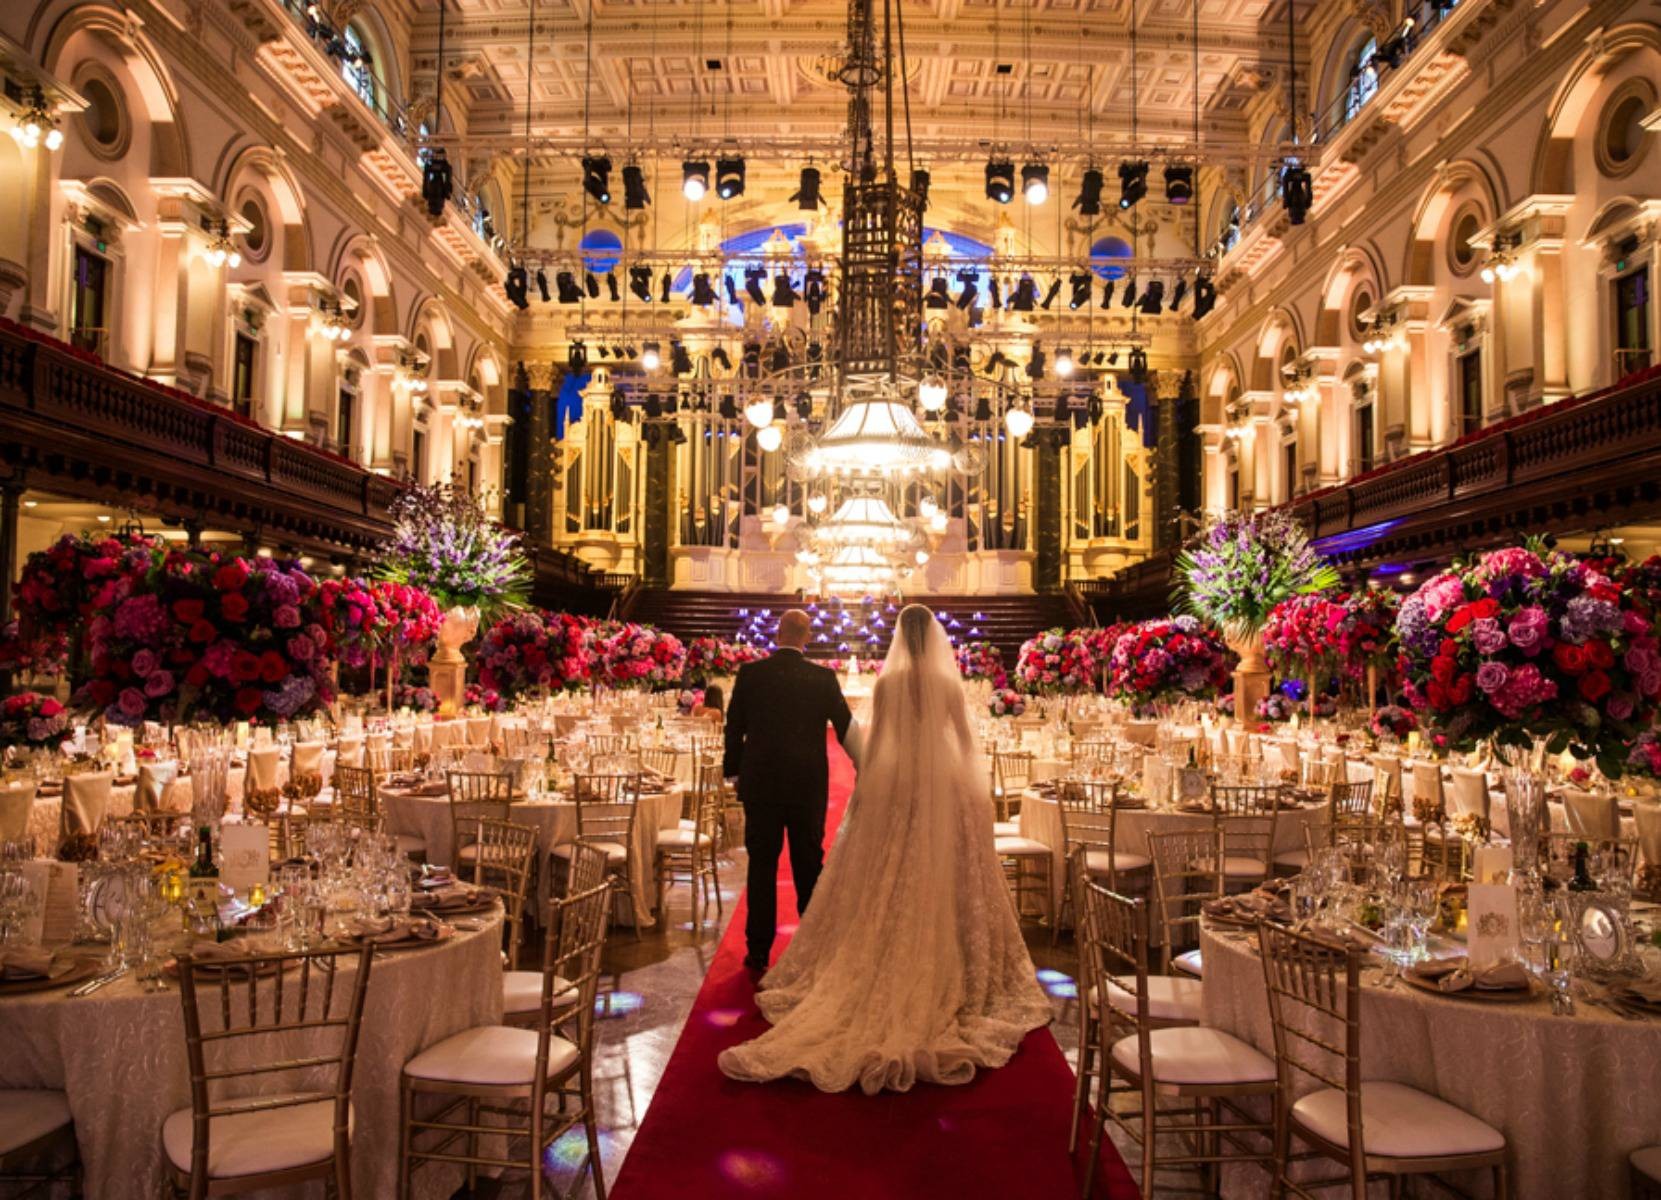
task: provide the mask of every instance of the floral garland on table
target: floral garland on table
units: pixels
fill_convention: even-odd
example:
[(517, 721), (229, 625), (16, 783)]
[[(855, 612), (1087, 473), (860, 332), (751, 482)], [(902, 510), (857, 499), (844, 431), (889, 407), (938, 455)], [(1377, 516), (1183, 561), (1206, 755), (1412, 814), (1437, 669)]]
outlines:
[(742, 665), (766, 656), (766, 652), (760, 647), (748, 643), (729, 641), (709, 635), (692, 638), (685, 646), (684, 681), (696, 685), (703, 685), (717, 677), (734, 675)]
[(1020, 717), (1026, 712), (1026, 699), (1018, 692), (1008, 687), (999, 687), (993, 691), (988, 701), (988, 711), (994, 717)]
[(23, 746), (37, 748), (56, 747), (62, 742), (69, 729), (69, 713), (57, 699), (37, 692), (25, 691), (0, 699), (0, 747)]
[(1139, 710), (1155, 703), (1192, 699), (1210, 699), (1227, 684), (1232, 666), (1231, 655), (1216, 633), (1194, 618), (1186, 615), (1142, 622), (1128, 627), (1115, 643), (1108, 666), (1108, 691)]
[(1030, 694), (1077, 694), (1095, 690), (1097, 662), (1089, 647), (1086, 631), (1053, 628), (1030, 639), (1021, 646), (1017, 660), (1014, 683), (1019, 689)]
[(596, 655), (596, 677), (613, 688), (645, 687), (658, 688), (681, 681), (687, 650), (677, 637), (652, 626), (631, 623), (601, 622), (591, 630), (589, 643)]
[(956, 660), (962, 678), (966, 680), (988, 680), (995, 688), (1004, 689), (1008, 680), (1000, 649), (987, 641), (969, 641), (956, 647)]
[(485, 624), (504, 612), (525, 607), (531, 584), (531, 566), (520, 547), (518, 535), (488, 517), (475, 497), (449, 484), (431, 486), (413, 485), (402, 491), (389, 509), (394, 523), (392, 540), (383, 564), (384, 578), (428, 592), (442, 608), (477, 607)]
[(273, 559), (248, 559), (181, 550), (157, 551), (146, 570), (130, 574), (124, 596), (94, 617), (88, 628), (91, 672), (75, 699), (96, 709), (112, 724), (137, 725), (146, 720), (181, 722), (204, 718), (226, 724), (242, 719), (262, 723), (315, 715), (333, 700), (327, 632), (317, 620), (317, 584), (295, 563)]
[(583, 623), (567, 614), (526, 611), (503, 617), (486, 632), (477, 653), (480, 685), (496, 693), (505, 704), (527, 695), (556, 692), (581, 683), (589, 677), (588, 646)]
[(1529, 546), (1496, 550), (1431, 578), (1403, 602), (1396, 625), (1404, 694), (1420, 719), (1455, 749), (1488, 739), (1523, 746), (1533, 737), (1546, 738), (1546, 751), (1591, 759), (1612, 780), (1629, 768), (1629, 748), (1654, 722), (1661, 697), (1661, 647), (1652, 621), (1625, 587), (1570, 555)]
[(1251, 636), (1262, 630), (1275, 606), (1291, 597), (1325, 591), (1340, 582), (1338, 572), (1313, 549), (1303, 528), (1286, 512), (1275, 510), (1247, 515), (1232, 512), (1215, 521), (1177, 557), (1175, 573), (1179, 581), (1179, 606), (1188, 613), (1224, 631), (1230, 637)]
[(1418, 721), (1411, 709), (1398, 705), (1391, 704), (1382, 706), (1375, 710), (1370, 721), (1370, 728), (1376, 737), (1392, 737), (1398, 740), (1404, 739), (1418, 728)]
[(48, 548), (31, 553), (23, 563), (14, 598), (15, 630), (7, 626), (5, 658), (14, 669), (27, 669), (42, 674), (60, 674), (68, 663), (70, 638), (96, 614), (126, 597), (134, 576), (146, 570), (160, 540), (140, 533), (113, 535), (88, 533), (80, 535), (66, 534)]

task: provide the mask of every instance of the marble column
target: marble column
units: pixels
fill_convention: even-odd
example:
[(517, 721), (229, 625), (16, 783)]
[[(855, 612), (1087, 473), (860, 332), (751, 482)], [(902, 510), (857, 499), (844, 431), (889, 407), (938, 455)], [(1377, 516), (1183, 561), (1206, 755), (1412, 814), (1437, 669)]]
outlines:
[(532, 391), (528, 435), (530, 444), (526, 489), (525, 533), (532, 543), (548, 545), (554, 541), (553, 502), (554, 456), (559, 450), (552, 442), (553, 412), (563, 375), (561, 367), (534, 364), (516, 384)]
[(1035, 429), (1032, 436), (1035, 447), (1035, 538), (1034, 589), (1040, 592), (1056, 591), (1062, 587), (1063, 550), (1062, 545), (1063, 520), (1062, 503), (1063, 482), (1061, 450), (1070, 438), (1068, 427), (1061, 425)]
[(647, 424), (644, 440), (646, 446), (645, 509), (643, 517), (642, 582), (649, 587), (667, 587), (670, 581), (669, 552), (671, 537), (671, 508), (676, 494), (674, 448), (667, 438), (672, 421)]

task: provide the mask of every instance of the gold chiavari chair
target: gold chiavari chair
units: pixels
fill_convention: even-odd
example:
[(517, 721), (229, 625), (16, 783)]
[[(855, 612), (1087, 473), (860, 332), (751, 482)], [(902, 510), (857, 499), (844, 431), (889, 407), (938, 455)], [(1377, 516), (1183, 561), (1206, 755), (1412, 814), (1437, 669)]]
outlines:
[(365, 764), (379, 779), (393, 773), (410, 771), (414, 769), (416, 751), (412, 746), (396, 745), (379, 745), (371, 744), (365, 750)]
[[(541, 1011), (543, 973), (541, 969), (531, 970), (517, 969), (517, 956), (507, 964), (503, 974), (504, 1024), (534, 1026)], [(570, 847), (564, 895), (571, 896), (588, 892), (607, 882), (607, 855), (595, 847), (578, 843)], [(577, 994), (567, 981), (560, 979), (555, 994), (555, 1004), (561, 1006), (576, 1002)]]
[[(1069, 905), (1076, 892), (1074, 872), (1081, 867), (1091, 876), (1104, 879), (1110, 888), (1118, 889), (1120, 877), (1147, 870), (1151, 862), (1147, 855), (1116, 848), (1118, 783), (1108, 781), (1064, 780), (1057, 797), (1068, 875), (1064, 883), (1064, 900)], [(1057, 920), (1054, 935), (1058, 938), (1061, 921)], [(1082, 856), (1074, 856), (1081, 849)]]
[(1215, 822), (1225, 832), (1227, 853), (1223, 861), (1224, 881), (1232, 888), (1254, 888), (1266, 882), (1271, 872), (1279, 808), (1283, 790), (1281, 786), (1214, 785), (1210, 792)]
[[(1078, 902), (1083, 927), (1081, 981), (1102, 996), (1117, 981), (1126, 1002), (1098, 1006), (1092, 1057), (1099, 1059), (1095, 1111), (1082, 1196), (1089, 1198), (1102, 1135), (1109, 1120), (1141, 1147), (1143, 1192), (1157, 1195), (1156, 1174), (1161, 1168), (1198, 1167), (1209, 1173), (1224, 1161), (1268, 1161), (1269, 1155), (1248, 1143), (1272, 1133), (1272, 1125), (1252, 1118), (1237, 1105), (1241, 1097), (1271, 1095), (1277, 1086), (1275, 1062), (1229, 1033), (1194, 1023), (1173, 1023), (1156, 1018), (1148, 971), (1149, 927), (1145, 901), (1123, 896), (1081, 875)], [(1168, 1154), (1172, 1134), (1179, 1134), (1186, 1153)], [(1135, 1095), (1141, 1102), (1134, 1108), (1115, 1103), (1115, 1097)], [(1075, 1125), (1085, 1104), (1081, 1087), (1074, 1109)]]
[(1090, 739), (1073, 742), (1071, 755), (1073, 763), (1095, 762), (1110, 763), (1114, 760), (1116, 746), (1113, 741), (1102, 739)]
[[(1314, 1200), (1322, 1189), (1347, 1185), (1356, 1200), (1364, 1200), (1369, 1179), (1388, 1178), (1392, 1195), (1398, 1195), (1403, 1177), (1488, 1169), (1493, 1175), (1493, 1195), (1500, 1200), (1510, 1196), (1505, 1135), (1456, 1106), (1402, 1083), (1364, 1080), (1361, 1061), (1360, 952), (1265, 921), (1258, 926), (1258, 940), (1273, 1032), (1278, 1083), (1273, 1191)], [(1344, 1175), (1319, 1179), (1291, 1179), (1290, 1164), (1317, 1159), (1333, 1160), (1347, 1169)], [(1311, 1151), (1295, 1156), (1291, 1153), (1293, 1137), (1309, 1146)], [(1304, 1094), (1299, 1077), (1312, 1080), (1317, 1090)]]
[[(542, 1166), (551, 1144), (581, 1123), (585, 1128), (589, 1155), (583, 1166), (600, 1200), (605, 1194), (594, 1099), (592, 1064), (595, 1002), (611, 904), (610, 885), (604, 883), (556, 901), (544, 947), (539, 1006), (532, 1028), (504, 1025), (474, 1027), (445, 1039), (406, 1062), (401, 1076), (399, 1200), (411, 1200), (413, 1173), (428, 1161), (464, 1166), (470, 1192), (482, 1167), (529, 1172), (528, 1197), (537, 1200), (549, 1194)], [(422, 1096), (442, 1097), (442, 1108), (424, 1117), (416, 1117), (415, 1102)]]
[[(358, 949), (257, 955), (241, 960), (179, 958), (179, 973), (191, 1092), (191, 1106), (172, 1113), (162, 1125), (161, 1138), (171, 1194), (200, 1198), (289, 1186), (316, 1179), (325, 1180), (343, 1198), (351, 1195), (352, 1080), (361, 1021), (373, 960), (372, 945)], [(326, 1081), (326, 1090), (288, 1091), (277, 1085), (286, 1079), (299, 1089)], [(285, 1051), (297, 1039), (304, 1039), (305, 1050)], [(284, 1051), (297, 1056), (272, 1060)]]
[(287, 811), (276, 814), (268, 826), (273, 860), (279, 862), (302, 858), (307, 853), (308, 835), (312, 822), (310, 817), (304, 813)]
[(122, 826), (130, 835), (152, 842), (175, 835), (181, 823), (189, 820), (189, 814), (169, 811), (136, 811), (106, 818), (106, 825)]
[(633, 736), (618, 732), (609, 734), (589, 733), (584, 740), (584, 746), (592, 756), (624, 754), (631, 752), (634, 748)]
[(716, 831), (721, 818), (721, 780), (719, 764), (707, 763), (699, 765), (697, 785), (693, 790), (693, 821), (691, 829), (682, 824), (672, 828), (659, 830), (656, 835), (654, 872), (667, 914), (667, 888), (678, 882), (686, 882), (689, 888), (689, 903), (696, 928), (701, 930), (709, 896), (713, 892), (718, 917), (724, 913), (716, 861)]
[(476, 822), (482, 818), (506, 822), (510, 820), (512, 793), (510, 772), (449, 770), (445, 773), (452, 830), (454, 867), (470, 866), (476, 853), (468, 839)]
[(1349, 836), (1352, 830), (1376, 831), (1382, 823), (1372, 805), (1373, 782), (1369, 781), (1335, 783), (1328, 785), (1325, 810), (1319, 821), (1307, 821), (1304, 827), (1304, 846), (1275, 854), (1273, 864), (1276, 871), (1294, 875), (1307, 868), (1317, 848), (1343, 843), (1354, 844), (1358, 838)]
[[(1022, 792), (1031, 784), (1035, 755), (1029, 751), (994, 749), (992, 754), (993, 796), (996, 824), (1009, 826), (1019, 813)], [(998, 831), (1006, 835), (1017, 833), (1012, 827)]]
[(508, 971), (516, 970), (526, 904), (536, 882), (537, 830), (532, 826), (489, 818), (478, 818), (472, 822), (472, 845), (475, 849), (472, 865), (472, 881), (476, 886), (496, 888), (504, 908), (504, 925), (507, 938), (506, 950)]
[(330, 818), (356, 828), (377, 832), (382, 824), (375, 773), (369, 768), (336, 765), (333, 777), (333, 803), (329, 807)]
[[(1226, 888), (1220, 865), (1226, 860), (1226, 839), (1223, 830), (1215, 826), (1146, 833), (1147, 843), (1152, 860), (1157, 918), (1162, 929), (1161, 966), (1162, 974), (1181, 973), (1197, 978), (1202, 977), (1202, 962), (1197, 940), (1203, 903), (1224, 897)], [(1192, 944), (1195, 948), (1178, 952), (1178, 947)]]
[(671, 747), (647, 749), (640, 752), (640, 767), (643, 772), (649, 772), (664, 780), (671, 781), (676, 780), (681, 751)]
[[(592, 846), (606, 853), (609, 874), (625, 895), (633, 895), (634, 872), (638, 869), (633, 856), (634, 829), (638, 808), (637, 799), (638, 775), (614, 775), (578, 774), (574, 778), (570, 797), (576, 809), (576, 842)], [(553, 854), (562, 859), (569, 858), (569, 844), (554, 847)], [(643, 936), (637, 921), (634, 926), (637, 940)]]

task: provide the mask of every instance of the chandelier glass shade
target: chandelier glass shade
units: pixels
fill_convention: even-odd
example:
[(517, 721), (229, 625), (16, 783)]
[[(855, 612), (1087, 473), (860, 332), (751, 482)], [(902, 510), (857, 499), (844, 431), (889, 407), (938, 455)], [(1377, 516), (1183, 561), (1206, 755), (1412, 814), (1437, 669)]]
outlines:
[(878, 549), (898, 547), (910, 540), (911, 534), (883, 498), (875, 496), (853, 496), (844, 501), (830, 518), (815, 531), (817, 540), (827, 546), (835, 547), (860, 545)]
[(803, 467), (811, 474), (871, 477), (883, 477), (916, 472), (945, 471), (953, 466), (950, 451), (923, 429), (908, 405), (892, 399), (850, 399), (836, 419), (804, 455)]
[(828, 593), (846, 594), (851, 593), (860, 594), (892, 591), (900, 580), (900, 569), (879, 551), (869, 546), (850, 545), (840, 547), (817, 568), (822, 589)]

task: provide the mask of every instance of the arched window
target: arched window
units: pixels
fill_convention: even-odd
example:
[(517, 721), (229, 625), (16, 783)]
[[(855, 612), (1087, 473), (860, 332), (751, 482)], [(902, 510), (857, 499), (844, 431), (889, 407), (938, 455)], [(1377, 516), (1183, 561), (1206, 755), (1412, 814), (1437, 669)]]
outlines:
[(373, 59), (367, 38), (357, 24), (348, 24), (341, 38), (347, 51), (341, 59), (343, 77), (370, 109), (380, 111)]
[(1370, 35), (1357, 48), (1349, 60), (1348, 82), (1345, 100), (1345, 121), (1352, 120), (1357, 113), (1378, 91), (1378, 74), (1373, 59), (1377, 51), (1376, 39)]

